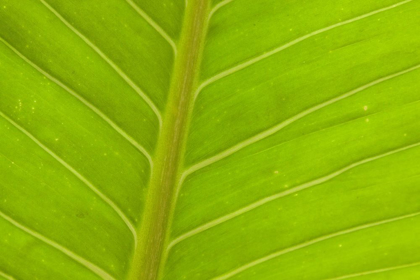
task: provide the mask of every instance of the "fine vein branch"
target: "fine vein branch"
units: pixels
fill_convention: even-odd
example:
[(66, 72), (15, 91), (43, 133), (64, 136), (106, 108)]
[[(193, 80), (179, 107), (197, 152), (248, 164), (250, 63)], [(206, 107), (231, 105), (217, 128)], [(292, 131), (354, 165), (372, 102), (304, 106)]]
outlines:
[(162, 128), (157, 145), (153, 168), (143, 217), (138, 235), (138, 240), (131, 267), (129, 280), (153, 280), (158, 279), (162, 264), (164, 247), (167, 239), (167, 235), (171, 214), (176, 197), (176, 187), (182, 172), (183, 153), (189, 117), (192, 110), (194, 92), (197, 87), (198, 73), (209, 8), (208, 0), (195, 0), (189, 2), (186, 12), (173, 73), (172, 80), (164, 116)]

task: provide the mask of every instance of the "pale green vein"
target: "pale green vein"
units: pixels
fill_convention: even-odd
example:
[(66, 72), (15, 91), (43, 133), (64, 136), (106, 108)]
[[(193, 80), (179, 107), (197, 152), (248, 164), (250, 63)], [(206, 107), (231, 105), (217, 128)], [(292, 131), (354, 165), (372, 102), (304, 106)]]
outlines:
[(7, 280), (14, 280), (16, 279), (11, 276), (1, 271), (0, 272), (0, 276), (6, 279)]
[(41, 68), (21, 53), (5, 40), (0, 37), (0, 41), (1, 41), (10, 49), (23, 60), (43, 75), (66, 91), (95, 113), (113, 128), (117, 132), (130, 143), (146, 157), (152, 169), (153, 163), (151, 156), (143, 146), (141, 145), (116, 124), (100, 110), (73, 90), (67, 86), (62, 82), (58, 79), (48, 73)]
[(420, 265), (420, 262), (416, 262), (416, 263), (407, 264), (403, 265), (390, 267), (374, 270), (351, 274), (338, 277), (334, 278), (330, 278), (326, 280), (339, 280), (353, 278), (369, 275), (375, 274), (397, 270), (408, 268)]
[(230, 3), (235, 0), (226, 0), (224, 1), (223, 1), (219, 3), (213, 7), (209, 14), (208, 21), (210, 21), (210, 20), (215, 13), (221, 8), (226, 5)]
[(139, 86), (130, 79), (127, 74), (123, 71), (110, 59), (94, 44), (85, 36), (80, 32), (53, 8), (47, 3), (43, 0), (39, 1), (46, 7), (64, 24), (78, 36), (100, 56), (104, 61), (108, 63), (121, 78), (148, 104), (148, 106), (152, 109), (156, 116), (159, 122), (160, 128), (162, 124), (162, 117), (160, 112), (156, 106), (150, 98), (145, 94), (143, 90), (139, 88)]
[(282, 192), (263, 198), (231, 213), (211, 221), (175, 238), (169, 245), (167, 251), (177, 244), (191, 237), (230, 220), (264, 205), (270, 202), (289, 195), (324, 183), (331, 180), (348, 171), (357, 167), (383, 158), (401, 152), (420, 146), (420, 142), (414, 144), (408, 145), (382, 154), (367, 158), (351, 164), (334, 172), (324, 176)]
[(397, 77), (414, 71), (420, 68), (420, 64), (404, 70), (378, 79), (341, 95), (319, 104), (299, 113), (288, 119), (280, 123), (229, 148), (220, 153), (190, 167), (184, 172), (184, 178), (185, 177), (203, 168), (219, 161), (237, 152), (278, 132), (284, 128), (308, 115), (351, 96), (361, 92), (367, 89)]
[(175, 57), (177, 53), (177, 47), (174, 41), (164, 30), (161, 26), (160, 26), (145, 12), (136, 4), (131, 0), (126, 0), (126, 1), (143, 19), (151, 26), (169, 43), (172, 48), (174, 52)]
[(60, 157), (48, 148), (43, 144), (34, 136), (10, 118), (7, 115), (0, 111), (0, 116), (2, 117), (24, 134), (34, 142), (42, 149), (46, 152), (56, 160), (74, 175), (94, 192), (99, 197), (109, 206), (116, 212), (126, 225), (129, 229), (133, 235), (135, 244), (137, 240), (137, 235), (135, 227), (118, 206), (110, 199), (98, 189), (88, 180), (81, 174), (65, 161)]
[(0, 211), (0, 217), (1, 217), (16, 227), (28, 234), (42, 241), (52, 247), (53, 247), (68, 256), (75, 261), (79, 263), (93, 272), (99, 276), (103, 279), (108, 280), (116, 280), (112, 276), (105, 271), (94, 264), (85, 259), (63, 246), (51, 240), (39, 233), (19, 223), (7, 215)]
[(309, 38), (344, 25), (346, 25), (386, 11), (411, 2), (413, 0), (406, 0), (387, 7), (383, 8), (361, 15), (357, 17), (334, 24), (324, 28), (320, 29), (298, 38), (290, 42), (265, 53), (247, 61), (239, 64), (212, 77), (203, 82), (197, 89), (195, 93), (195, 100), (202, 89), (215, 82), (223, 78), (250, 66), (256, 63), (274, 55), (280, 52)]
[(211, 279), (214, 280), (223, 280), (228, 279), (244, 271), (263, 263), (271, 260), (285, 254), (307, 247), (317, 243), (331, 239), (340, 236), (352, 233), (381, 225), (398, 221), (415, 217), (420, 215), (420, 212), (416, 212), (411, 214), (410, 214), (389, 219), (363, 225), (340, 231), (316, 238), (307, 242), (302, 243), (298, 245), (287, 248), (268, 255), (248, 263), (222, 275)]

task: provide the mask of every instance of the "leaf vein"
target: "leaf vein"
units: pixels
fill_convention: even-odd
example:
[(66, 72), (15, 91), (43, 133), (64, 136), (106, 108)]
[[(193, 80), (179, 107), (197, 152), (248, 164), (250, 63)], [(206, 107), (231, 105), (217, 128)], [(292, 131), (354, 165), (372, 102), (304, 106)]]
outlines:
[(307, 39), (338, 27), (352, 23), (377, 14), (397, 7), (408, 3), (414, 0), (406, 0), (387, 7), (383, 8), (361, 15), (357, 17), (334, 24), (312, 32), (274, 49), (270, 51), (264, 53), (247, 61), (241, 63), (214, 76), (208, 79), (201, 84), (197, 89), (194, 94), (195, 100), (199, 94), (204, 88), (213, 83), (223, 78), (250, 66), (256, 63), (274, 55), (280, 52)]
[(177, 48), (175, 43), (173, 39), (165, 32), (163, 28), (156, 23), (149, 15), (136, 4), (131, 0), (126, 0), (126, 1), (142, 18), (160, 34), (169, 44), (173, 50), (176, 57), (177, 53)]
[(21, 53), (9, 43), (7, 41), (0, 37), (0, 41), (1, 41), (10, 49), (23, 60), (43, 75), (66, 91), (95, 113), (100, 117), (118, 133), (135, 147), (141, 153), (146, 157), (152, 169), (153, 163), (151, 155), (147, 151), (147, 150), (129, 135), (99, 109), (92, 104), (62, 82), (58, 79), (51, 75)]
[(34, 136), (14, 121), (1, 111), (0, 112), (0, 116), (6, 120), (17, 129), (24, 134), (34, 142), (42, 149), (46, 152), (56, 160), (74, 175), (88, 187), (109, 206), (116, 212), (126, 225), (133, 235), (135, 244), (137, 240), (137, 235), (135, 227), (132, 223), (126, 216), (120, 208), (109, 198), (98, 189), (88, 180), (81, 174), (76, 170), (69, 164), (43, 144)]
[(119, 76), (139, 95), (147, 104), (152, 110), (156, 116), (159, 122), (159, 128), (162, 124), (162, 118), (161, 114), (159, 110), (153, 102), (136, 83), (133, 82), (124, 71), (123, 71), (94, 44), (85, 36), (72, 25), (60, 14), (45, 1), (41, 0), (39, 1), (47, 8), (65, 25), (87, 44), (90, 47), (106, 62), (110, 65)]
[(15, 280), (15, 278), (1, 271), (0, 272), (0, 276), (8, 280)]
[(355, 89), (326, 101), (301, 112), (286, 120), (272, 127), (249, 138), (223, 151), (218, 154), (200, 162), (188, 168), (185, 172), (187, 176), (201, 169), (226, 158), (239, 151), (276, 133), (295, 122), (310, 114), (326, 107), (337, 102), (363, 91), (369, 88), (392, 79), (405, 74), (416, 70), (420, 68), (420, 64), (418, 64), (409, 68), (378, 79)]
[(212, 278), (212, 280), (225, 280), (230, 278), (240, 273), (253, 267), (278, 257), (285, 254), (298, 250), (329, 239), (348, 234), (389, 223), (411, 218), (418, 216), (420, 212), (416, 212), (411, 214), (400, 216), (389, 219), (379, 221), (372, 223), (362, 225), (333, 233), (319, 237), (292, 247), (286, 248), (263, 257), (246, 264), (220, 276)]
[(175, 245), (191, 237), (230, 220), (264, 205), (270, 202), (289, 195), (324, 183), (333, 179), (346, 172), (359, 166), (394, 154), (420, 146), (420, 142), (412, 144), (378, 155), (358, 161), (327, 175), (297, 186), (286, 191), (275, 194), (261, 199), (233, 212), (211, 221), (175, 238), (168, 246), (167, 250), (169, 251)]
[(210, 21), (210, 20), (215, 13), (221, 8), (226, 5), (234, 1), (235, 0), (225, 0), (221, 2), (214, 6), (210, 12), (208, 17), (208, 21)]
[(7, 215), (0, 211), (0, 217), (1, 217), (16, 227), (28, 234), (42, 241), (52, 247), (63, 253), (75, 261), (79, 263), (93, 272), (99, 276), (103, 279), (110, 280), (115, 280), (115, 278), (105, 271), (94, 264), (83, 258), (72, 251), (61, 245), (51, 240), (39, 233), (19, 223)]
[(411, 267), (418, 266), (420, 265), (420, 262), (414, 262), (416, 263), (412, 263), (398, 266), (388, 267), (380, 269), (367, 271), (351, 274), (338, 277), (334, 278), (330, 278), (327, 280), (337, 280), (353, 278), (362, 276), (374, 274), (391, 271), (393, 270), (397, 270)]

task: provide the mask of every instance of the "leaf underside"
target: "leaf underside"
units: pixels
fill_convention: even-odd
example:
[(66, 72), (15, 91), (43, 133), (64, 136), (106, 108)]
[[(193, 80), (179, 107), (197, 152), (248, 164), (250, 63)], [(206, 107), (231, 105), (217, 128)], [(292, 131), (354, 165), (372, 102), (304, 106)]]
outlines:
[[(157, 248), (156, 259), (150, 261), (154, 275), (144, 280), (218, 279), (420, 279), (420, 17), (420, 0), (370, 0), (288, 0), (158, 0), (0, 0), (0, 279), (78, 279), (132, 279), (145, 268), (134, 260), (144, 252), (144, 243)], [(153, 194), (168, 173), (169, 204), (152, 204)], [(143, 228), (160, 222), (154, 215), (156, 208), (163, 212), (162, 228), (152, 233)], [(168, 165), (165, 150), (180, 153), (172, 166)], [(187, 109), (177, 107), (171, 100), (182, 99), (185, 93)], [(190, 87), (177, 90), (184, 80), (190, 82)], [(200, 11), (204, 15), (195, 20), (191, 17)], [(180, 140), (172, 140), (178, 132)]]

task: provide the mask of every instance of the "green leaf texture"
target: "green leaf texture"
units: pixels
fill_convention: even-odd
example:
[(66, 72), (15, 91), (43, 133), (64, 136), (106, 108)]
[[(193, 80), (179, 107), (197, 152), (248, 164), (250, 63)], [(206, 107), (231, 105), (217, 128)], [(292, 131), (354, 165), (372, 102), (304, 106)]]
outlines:
[(158, 280), (240, 280), (369, 279), (412, 280), (420, 278), (420, 0), (415, 0), (257, 0), (0, 0), (0, 280), (7, 280)]

